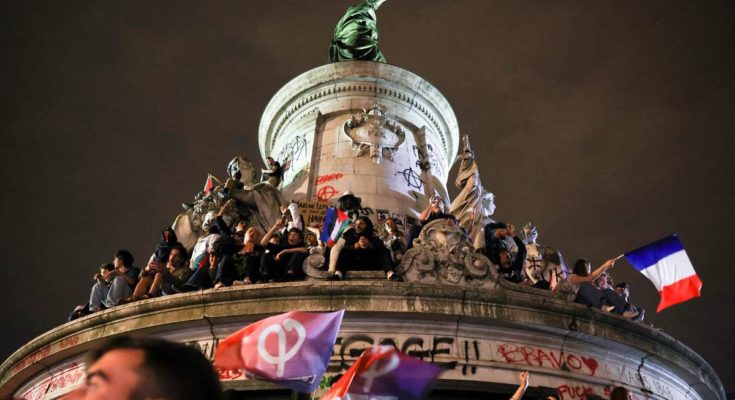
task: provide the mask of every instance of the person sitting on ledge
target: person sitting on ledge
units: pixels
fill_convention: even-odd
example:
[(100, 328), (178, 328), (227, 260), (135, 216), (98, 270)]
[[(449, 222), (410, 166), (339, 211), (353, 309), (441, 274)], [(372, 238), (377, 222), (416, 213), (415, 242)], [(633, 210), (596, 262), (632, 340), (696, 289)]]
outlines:
[[(106, 264), (102, 264), (99, 268), (99, 272), (94, 274), (93, 279), (95, 283), (92, 289), (92, 295), (100, 298), (108, 291), (112, 281), (112, 277), (109, 273), (115, 269), (114, 265), (111, 262)], [(91, 313), (89, 302), (83, 305), (78, 305), (69, 316), (67, 321), (69, 321), (82, 317)]]
[(222, 235), (212, 244), (212, 250), (222, 255), (222, 257), (216, 268), (214, 280), (214, 288), (217, 289), (224, 286), (231, 286), (238, 278), (238, 265), (239, 257), (238, 253), (243, 249), (243, 244), (237, 235), (230, 236), (228, 235)]
[(189, 265), (190, 269), (195, 271), (199, 268), (207, 265), (208, 259), (208, 254), (212, 247), (212, 244), (222, 235), (226, 235), (230, 234), (229, 228), (221, 216), (226, 212), (228, 208), (233, 206), (233, 200), (231, 199), (220, 209), (219, 213), (214, 216), (214, 212), (210, 211), (205, 217), (202, 227), (206, 234), (198, 238), (191, 252), (191, 257)]
[(277, 282), (299, 280), (304, 278), (303, 267), (303, 263), (309, 251), (304, 242), (303, 232), (297, 228), (291, 228), (285, 236), (285, 240), (274, 243), (271, 240), (275, 232), (285, 226), (286, 220), (281, 217), (273, 226), (261, 239), (261, 244), (264, 248), (264, 253), (261, 259), (260, 269), (261, 281), (266, 282)]
[(95, 284), (90, 295), (90, 311), (93, 312), (112, 307), (117, 304), (117, 301), (130, 295), (137, 283), (138, 276), (140, 269), (133, 267), (134, 257), (128, 250), (118, 250), (114, 255), (113, 265), (116, 269), (102, 274), (102, 279), (110, 282), (109, 286)]
[[(629, 299), (630, 291), (630, 286), (626, 282), (622, 282), (614, 286), (616, 287), (614, 290), (618, 295), (622, 297), (625, 302), (630, 303)], [(639, 321), (643, 321), (645, 317), (645, 309), (636, 306), (631, 303), (631, 310), (637, 312), (638, 312), (638, 316), (635, 317), (634, 320)]]
[(384, 227), (384, 231), (380, 238), (383, 242), (385, 246), (389, 249), (393, 266), (398, 265), (402, 259), (403, 256), (407, 250), (407, 240), (406, 236), (402, 231), (398, 229), (396, 222), (393, 218), (388, 218), (385, 222)]
[(329, 270), (334, 273), (329, 279), (336, 280), (343, 280), (346, 270), (373, 270), (377, 267), (385, 272), (387, 279), (394, 281), (401, 281), (400, 277), (394, 273), (390, 258), (390, 253), (381, 240), (375, 235), (372, 222), (368, 217), (362, 216), (355, 221), (354, 227), (344, 232), (331, 251)]
[(259, 228), (251, 227), (246, 230), (244, 235), (243, 248), (239, 251), (238, 255), (241, 259), (238, 274), (240, 280), (233, 281), (233, 285), (245, 285), (255, 283), (260, 280), (260, 267), (261, 259), (265, 249), (260, 243), (262, 233)]
[(195, 269), (182, 288), (183, 293), (197, 290), (205, 290), (213, 287), (217, 269), (218, 266), (222, 260), (222, 254), (212, 248), (207, 254), (207, 262)]
[(166, 288), (171, 291), (166, 294), (175, 293), (174, 286), (180, 290), (183, 285), (188, 279), (192, 272), (188, 267), (186, 251), (181, 244), (170, 249), (167, 263), (165, 265), (153, 258), (149, 262), (139, 276), (139, 280), (133, 292), (130, 296), (118, 300), (117, 304), (119, 305), (150, 298), (156, 297), (161, 294), (161, 288), (164, 281), (167, 285)]
[(445, 213), (444, 202), (439, 195), (435, 195), (430, 198), (429, 205), (419, 214), (419, 224), (412, 226), (407, 239), (407, 249), (413, 248), (413, 242), (419, 235), (424, 226), (431, 221), (442, 218), (456, 221), (456, 217), (451, 214)]
[(170, 252), (173, 248), (177, 246), (181, 246), (181, 244), (177, 241), (177, 237), (173, 229), (168, 227), (162, 231), (161, 238), (161, 242), (159, 243), (154, 251), (154, 260), (161, 263), (164, 263), (168, 261)]
[(577, 303), (589, 306), (608, 312), (612, 311), (628, 319), (634, 318), (639, 314), (631, 310), (631, 306), (611, 289), (607, 288), (602, 290), (594, 286), (592, 282), (598, 278), (608, 269), (614, 265), (615, 259), (608, 260), (595, 270), (591, 272), (591, 266), (590, 262), (584, 259), (580, 259), (575, 262), (572, 274), (569, 275), (567, 279), (576, 289), (576, 296), (574, 300)]

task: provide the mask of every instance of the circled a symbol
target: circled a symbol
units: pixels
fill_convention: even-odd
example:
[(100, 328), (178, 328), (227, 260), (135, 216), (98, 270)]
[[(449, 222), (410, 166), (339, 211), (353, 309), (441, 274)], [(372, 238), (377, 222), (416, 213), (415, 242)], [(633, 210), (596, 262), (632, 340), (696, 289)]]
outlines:
[(326, 201), (330, 200), (332, 198), (338, 194), (338, 191), (334, 187), (330, 185), (328, 185), (321, 187), (317, 192), (317, 196), (319, 200)]
[(415, 188), (420, 190), (422, 186), (423, 182), (421, 180), (419, 175), (410, 167), (404, 170), (403, 170), (402, 174), (406, 182), (409, 187)]

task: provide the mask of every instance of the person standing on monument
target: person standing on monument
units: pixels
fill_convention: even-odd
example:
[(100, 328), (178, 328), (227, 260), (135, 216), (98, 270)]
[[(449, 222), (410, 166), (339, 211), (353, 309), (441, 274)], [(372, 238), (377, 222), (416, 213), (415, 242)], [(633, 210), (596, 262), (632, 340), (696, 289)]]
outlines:
[(407, 243), (407, 248), (409, 249), (413, 247), (413, 242), (419, 235), (425, 225), (434, 220), (443, 218), (453, 220), (451, 221), (456, 221), (456, 217), (454, 215), (446, 213), (445, 210), (444, 202), (440, 196), (435, 195), (430, 198), (429, 205), (419, 214), (419, 224), (412, 226), (409, 232)]
[(283, 175), (283, 170), (279, 162), (274, 160), (272, 157), (267, 157), (268, 169), (262, 169), (261, 171), (263, 175), (263, 181), (270, 183), (273, 187), (278, 187), (282, 179)]

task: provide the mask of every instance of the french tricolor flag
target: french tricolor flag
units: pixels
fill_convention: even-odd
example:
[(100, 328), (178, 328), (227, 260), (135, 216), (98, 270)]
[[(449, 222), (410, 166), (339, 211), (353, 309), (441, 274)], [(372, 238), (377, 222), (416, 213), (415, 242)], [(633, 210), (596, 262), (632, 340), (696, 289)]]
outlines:
[(682, 244), (675, 234), (625, 254), (626, 259), (639, 271), (651, 281), (660, 293), (661, 299), (657, 309), (657, 313), (668, 307), (700, 296), (701, 292), (702, 282), (695, 272), (692, 264), (688, 257)]

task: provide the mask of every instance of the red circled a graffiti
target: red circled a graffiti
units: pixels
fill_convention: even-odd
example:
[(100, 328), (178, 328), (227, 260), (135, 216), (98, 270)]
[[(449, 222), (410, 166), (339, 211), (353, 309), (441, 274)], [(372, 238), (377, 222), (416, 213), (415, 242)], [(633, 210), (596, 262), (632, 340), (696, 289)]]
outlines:
[(317, 196), (319, 200), (326, 201), (330, 200), (331, 199), (338, 194), (338, 191), (333, 186), (329, 185), (327, 186), (321, 187), (317, 192)]

